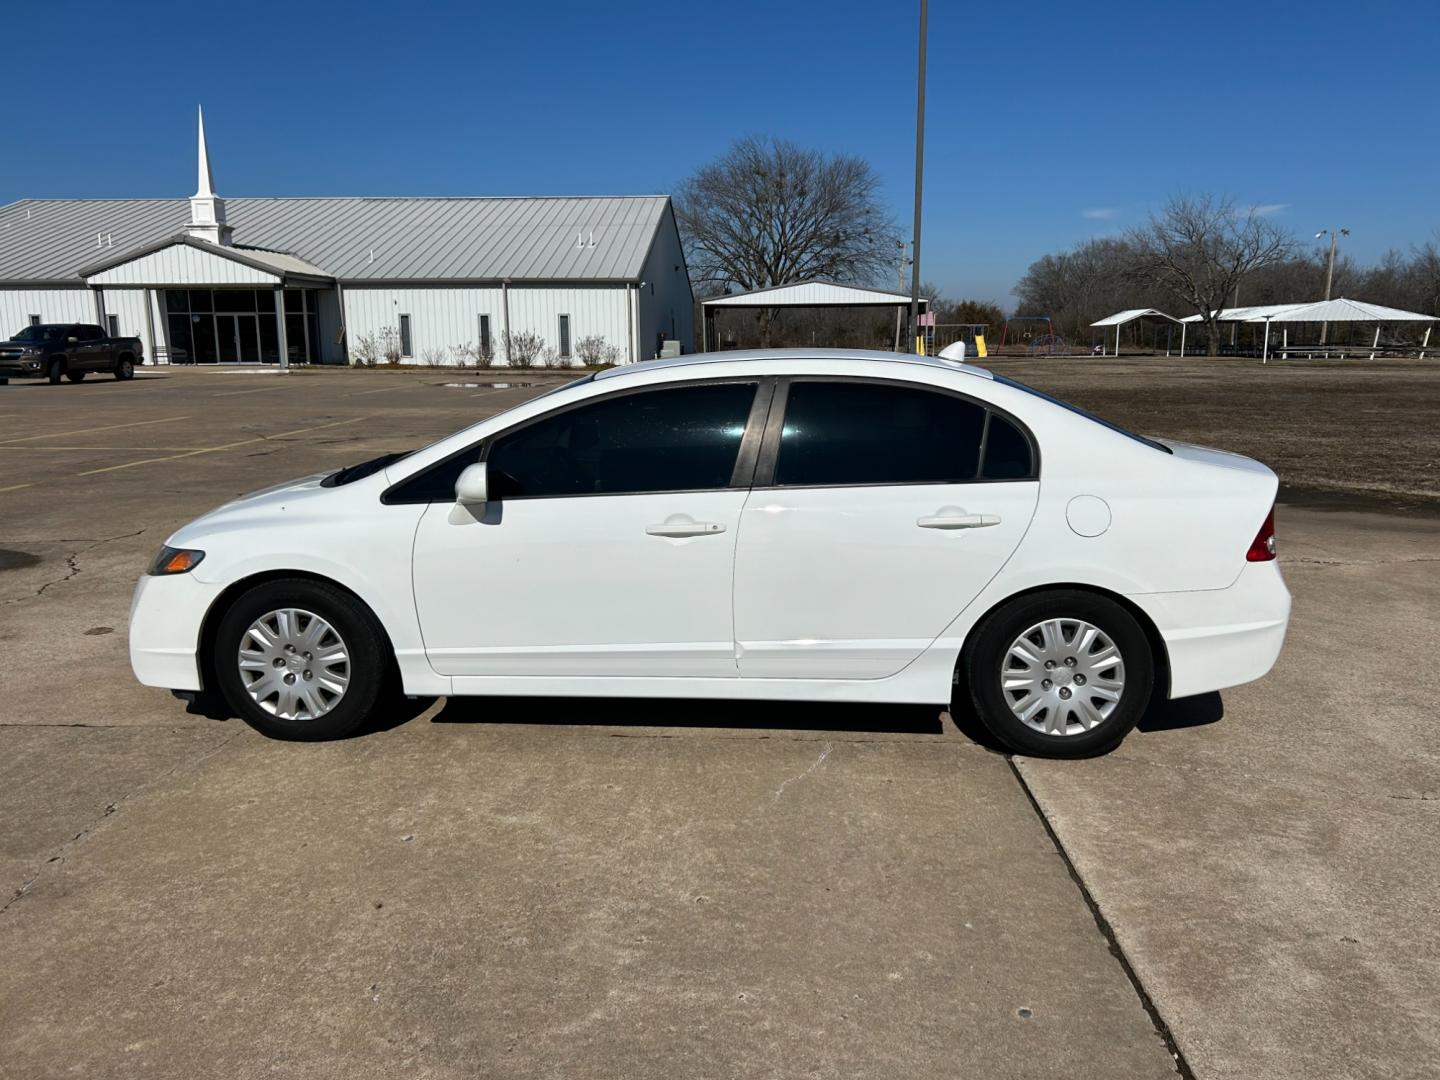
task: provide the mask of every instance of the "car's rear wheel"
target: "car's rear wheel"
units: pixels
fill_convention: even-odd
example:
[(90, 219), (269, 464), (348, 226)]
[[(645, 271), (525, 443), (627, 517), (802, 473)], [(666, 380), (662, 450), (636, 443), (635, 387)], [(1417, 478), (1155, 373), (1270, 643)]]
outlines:
[(84, 380), (86, 373), (81, 371), (68, 371), (66, 374), (66, 378), (73, 383), (78, 383)]
[(991, 613), (977, 629), (964, 661), (971, 702), (980, 720), (1008, 749), (1028, 755), (1066, 758), (1089, 756), (1112, 749), (1136, 725), (1149, 702), (1154, 680), (1154, 660), (1146, 635), (1132, 614), (1119, 604), (1101, 595), (1075, 590), (1059, 590), (1022, 596)]
[(66, 365), (64, 361), (59, 359), (50, 360), (47, 370), (47, 376), (48, 380), (51, 385), (58, 385), (62, 380), (66, 372)]
[(134, 374), (134, 364), (132, 359), (128, 357), (122, 357), (118, 361), (114, 370), (114, 375), (117, 380), (128, 380), (133, 378)]
[(390, 662), (383, 632), (368, 609), (351, 595), (331, 585), (307, 579), (283, 579), (259, 585), (240, 596), (223, 615), (215, 639), (214, 670), (227, 702), (244, 721), (271, 738), (301, 741), (317, 741), (344, 737), (369, 720), (384, 696)]

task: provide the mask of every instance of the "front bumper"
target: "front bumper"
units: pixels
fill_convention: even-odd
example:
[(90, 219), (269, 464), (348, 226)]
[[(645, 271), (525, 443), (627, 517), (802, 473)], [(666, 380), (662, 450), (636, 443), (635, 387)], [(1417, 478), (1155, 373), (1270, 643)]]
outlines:
[(0, 377), (6, 378), (25, 377), (38, 377), (44, 374), (43, 360), (39, 358), (29, 359), (19, 359), (7, 357), (0, 359)]
[(1278, 658), (1288, 625), (1291, 599), (1276, 562), (1247, 563), (1236, 582), (1226, 589), (1137, 595), (1128, 597), (1150, 616), (1164, 640), (1168, 655), (1170, 674), (1169, 698), (1178, 698), (1223, 689), (1259, 679), (1269, 672)]
[(166, 576), (143, 575), (139, 580), (132, 601), (129, 624), (129, 650), (132, 669), (138, 681), (144, 685), (169, 689), (197, 691), (202, 689), (198, 652), (201, 630), (207, 612), (223, 590), (223, 585), (202, 583), (190, 573)]

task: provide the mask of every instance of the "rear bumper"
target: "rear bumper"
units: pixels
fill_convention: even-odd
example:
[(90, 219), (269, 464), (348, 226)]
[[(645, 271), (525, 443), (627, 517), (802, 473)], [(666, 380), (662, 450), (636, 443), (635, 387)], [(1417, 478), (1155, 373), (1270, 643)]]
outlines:
[(201, 690), (202, 686), (197, 655), (201, 628), (206, 614), (224, 586), (202, 583), (190, 573), (170, 576), (142, 576), (133, 595), (129, 624), (129, 650), (132, 669), (138, 681), (145, 685), (175, 690)]
[(1256, 680), (1268, 673), (1278, 658), (1288, 625), (1291, 598), (1275, 561), (1247, 564), (1235, 583), (1226, 589), (1173, 593), (1132, 595), (1128, 597), (1151, 616), (1167, 648), (1170, 672), (1169, 697), (1177, 698), (1218, 690)]

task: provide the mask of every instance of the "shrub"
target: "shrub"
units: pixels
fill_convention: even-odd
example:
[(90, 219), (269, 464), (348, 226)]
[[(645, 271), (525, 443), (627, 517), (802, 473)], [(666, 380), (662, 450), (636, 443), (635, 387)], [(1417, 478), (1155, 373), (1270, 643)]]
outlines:
[(542, 336), (533, 331), (515, 333), (502, 331), (501, 336), (506, 359), (509, 366), (519, 368), (530, 368), (535, 366), (535, 361), (545, 347), (545, 342)]
[(380, 349), (387, 364), (391, 366), (397, 366), (402, 359), (400, 337), (398, 331), (395, 327), (382, 327), (379, 336)]
[(357, 337), (351, 352), (352, 361), (355, 366), (364, 367), (375, 367), (381, 357), (382, 350), (374, 335), (367, 334)]

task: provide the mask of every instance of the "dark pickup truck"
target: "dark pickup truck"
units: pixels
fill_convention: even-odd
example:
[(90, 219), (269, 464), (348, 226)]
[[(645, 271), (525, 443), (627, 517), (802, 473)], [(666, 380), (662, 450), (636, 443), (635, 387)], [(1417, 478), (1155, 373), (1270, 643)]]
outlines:
[(109, 373), (121, 381), (133, 378), (135, 366), (143, 360), (143, 349), (140, 339), (132, 337), (108, 337), (100, 326), (91, 324), (39, 324), (25, 327), (10, 340), (0, 342), (0, 385), (15, 377), (46, 377), (52, 385), (65, 378), (78, 383), (89, 373)]

